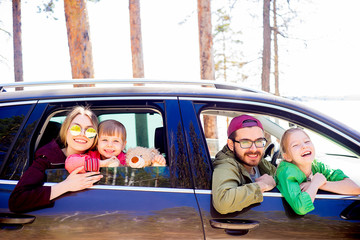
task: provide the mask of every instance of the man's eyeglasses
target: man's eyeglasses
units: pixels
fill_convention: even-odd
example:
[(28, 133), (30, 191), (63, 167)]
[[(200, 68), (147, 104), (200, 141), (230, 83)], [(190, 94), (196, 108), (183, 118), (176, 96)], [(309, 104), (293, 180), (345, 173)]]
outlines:
[(252, 141), (248, 139), (242, 139), (238, 141), (234, 139), (231, 140), (234, 142), (235, 142), (239, 143), (241, 148), (246, 149), (251, 148), (254, 143), (257, 148), (262, 148), (266, 146), (267, 140), (264, 138), (259, 138), (258, 140)]
[[(82, 128), (78, 125), (74, 125), (69, 128), (70, 132), (73, 136), (77, 136), (81, 134), (82, 130)], [(94, 128), (90, 127), (85, 130), (85, 136), (90, 139), (94, 138), (97, 134), (96, 130)]]

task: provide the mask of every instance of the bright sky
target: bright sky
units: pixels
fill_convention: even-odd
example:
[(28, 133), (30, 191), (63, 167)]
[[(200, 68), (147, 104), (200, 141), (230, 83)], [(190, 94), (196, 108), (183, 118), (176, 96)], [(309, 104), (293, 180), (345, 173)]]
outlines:
[(308, 45), (305, 49), (298, 46), (289, 46), (295, 48), (289, 52), (289, 57), (288, 68), (284, 69), (288, 80), (288, 85), (283, 78), (282, 84), (285, 89), (297, 86), (303, 91), (301, 95), (307, 95), (305, 91), (313, 92), (319, 95), (338, 95), (343, 96), (349, 94), (354, 94), (359, 96), (360, 82), (360, 77), (357, 71), (359, 64), (358, 57), (360, 53), (360, 32), (356, 26), (360, 19), (358, 12), (360, 8), (360, 1), (356, 0), (346, 0), (342, 1), (328, 0), (316, 0), (317, 7), (312, 8), (310, 3), (306, 4), (309, 9), (309, 13), (305, 23), (298, 26), (297, 30), (298, 34), (308, 40)]
[[(280, 90), (283, 95), (342, 95), (357, 94), (360, 87), (360, 78), (357, 73), (358, 63), (357, 58), (360, 54), (360, 34), (356, 31), (360, 18), (357, 12), (360, 7), (360, 1), (356, 0), (331, 0), (317, 0), (312, 3), (301, 1), (295, 8), (303, 22), (289, 29), (291, 34), (306, 40), (307, 48), (301, 40), (280, 40), (280, 71)], [(145, 78), (166, 79), (200, 79), (197, 14), (197, 1), (163, 0), (152, 0), (150, 1), (141, 1), (141, 13), (145, 74)], [(47, 18), (45, 13), (37, 14), (37, 7), (47, 0), (22, 1), (23, 61), (24, 81), (71, 79), (71, 74), (63, 6), (63, 0), (56, 1), (55, 16), (58, 20)], [(132, 78), (128, 1), (102, 0), (98, 3), (88, 2), (88, 8), (95, 74), (95, 78)], [(249, 60), (258, 57), (262, 47), (262, 1), (246, 1), (237, 1), (234, 20), (240, 23), (244, 45), (244, 54)], [(5, 59), (1, 58), (0, 67), (0, 82), (14, 82), (13, 69), (12, 38), (0, 31), (0, 53)], [(0, 0), (0, 27), (12, 33), (11, 0)], [(260, 59), (246, 68), (250, 76), (248, 81), (243, 84), (260, 89)], [(213, 11), (225, 1), (216, 0), (211, 2)], [(250, 13), (257, 14), (257, 18), (250, 17)], [(178, 24), (185, 20), (185, 24)]]
[[(343, 96), (352, 95), (357, 97), (357, 101), (306, 103), (360, 131), (358, 120), (360, 116), (358, 109), (360, 98), (360, 75), (358, 74), (360, 50), (360, 31), (358, 31), (360, 0), (308, 0), (306, 1), (291, 1), (298, 14), (301, 23), (296, 19), (289, 27), (289, 34), (305, 41), (290, 39), (280, 39), (280, 94), (288, 96)], [(158, 79), (196, 80), (200, 78), (197, 13), (197, 0), (147, 0), (141, 2), (142, 33), (145, 73), (145, 78)], [(62, 0), (54, 1), (56, 5), (54, 16), (59, 20), (37, 13), (37, 7), (49, 0), (22, 1), (22, 32), (24, 81), (37, 81), (71, 79), (71, 72), (63, 4)], [(132, 78), (128, 0), (101, 0), (97, 3), (88, 2), (88, 8), (95, 74), (96, 78)], [(249, 0), (243, 1), (238, 0), (235, 5), (233, 21), (242, 34), (244, 60), (255, 60), (243, 69), (249, 77), (246, 82), (240, 83), (260, 90), (262, 38), (262, 1)], [(14, 82), (12, 37), (0, 31), (0, 82)], [(0, 28), (12, 33), (12, 0), (0, 0)], [(222, 6), (225, 0), (212, 0), (212, 12)]]
[[(360, 21), (360, 17), (357, 11), (360, 7), (360, 0), (317, 0), (315, 1), (299, 1), (298, 5), (294, 6), (303, 22), (290, 28), (290, 33), (306, 41), (307, 47), (299, 40), (280, 40), (280, 91), (282, 95), (355, 95), (359, 96), (360, 80), (357, 71), (360, 52), (360, 32), (356, 26)], [(199, 49), (198, 45), (197, 0), (141, 0), (141, 13), (145, 77), (155, 79), (177, 79), (192, 80), (200, 78)], [(71, 79), (71, 74), (63, 6), (63, 0), (55, 1), (56, 7), (55, 20), (37, 12), (37, 7), (47, 0), (33, 0), (31, 1), (22, 1), (22, 30), (24, 81)], [(132, 78), (128, 1), (102, 0), (98, 3), (88, 2), (88, 8), (95, 74), (95, 78)], [(262, 1), (237, 1), (234, 20), (240, 22), (244, 45), (244, 56), (248, 59), (258, 58), (262, 48)], [(12, 38), (0, 31), (0, 82), (14, 82)], [(12, 33), (11, 0), (0, 0), (0, 27)], [(245, 68), (250, 76), (248, 81), (241, 84), (260, 89), (261, 63), (260, 59)], [(213, 11), (225, 1), (215, 0), (211, 2)], [(256, 14), (258, 18), (253, 18), (249, 13)], [(185, 20), (185, 24), (178, 24)]]

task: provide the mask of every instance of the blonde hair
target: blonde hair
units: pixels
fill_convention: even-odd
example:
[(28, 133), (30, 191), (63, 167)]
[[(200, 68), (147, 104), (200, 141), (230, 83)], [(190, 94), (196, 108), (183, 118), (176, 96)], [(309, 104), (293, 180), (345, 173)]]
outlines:
[(123, 124), (116, 120), (105, 120), (99, 124), (99, 135), (103, 135), (112, 136), (116, 134), (120, 135), (122, 140), (124, 143), (126, 140), (126, 130)]
[[(88, 116), (91, 121), (96, 132), (98, 132), (98, 119), (94, 112), (91, 111), (89, 106), (75, 106), (67, 115), (60, 129), (60, 134), (59, 132), (60, 139), (62, 143), (66, 147), (67, 147), (66, 136), (67, 136), (67, 132), (73, 120), (79, 115)], [(94, 149), (97, 144), (98, 136), (96, 135), (94, 139), (94, 143), (92, 145), (89, 150), (90, 150)]]
[(295, 128), (291, 128), (286, 130), (282, 136), (280, 143), (281, 151), (282, 153), (286, 153), (286, 144), (290, 135), (294, 132), (299, 131), (301, 131), (309, 137), (308, 134), (301, 128), (297, 127)]

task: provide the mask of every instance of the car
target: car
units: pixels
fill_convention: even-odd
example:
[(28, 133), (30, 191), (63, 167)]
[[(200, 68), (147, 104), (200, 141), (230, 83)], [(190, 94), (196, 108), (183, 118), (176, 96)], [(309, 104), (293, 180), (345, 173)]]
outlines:
[[(360, 133), (345, 125), (317, 111), (292, 100), (237, 85), (212, 81), (170, 81), (139, 79), (111, 80), (100, 80), (85, 79), (65, 81), (4, 84), (0, 97), (0, 239), (26, 239), (32, 237), (40, 239), (231, 239), (244, 237), (248, 239), (351, 239), (360, 237), (360, 197), (335, 194), (319, 190), (314, 203), (315, 209), (302, 217), (295, 214), (277, 189), (265, 193), (263, 202), (252, 205), (238, 212), (223, 214), (218, 213), (212, 205), (211, 185), (213, 168), (212, 163), (216, 153), (226, 144), (226, 130), (229, 122), (233, 117), (246, 113), (259, 119), (263, 124), (268, 142), (265, 152), (265, 158), (276, 166), (281, 158), (279, 150), (279, 140), (284, 131), (292, 126), (301, 127), (309, 133), (317, 149), (317, 158), (333, 168), (340, 168), (360, 186)], [(58, 135), (59, 128), (68, 110), (77, 105), (89, 105), (101, 121), (107, 119), (115, 119), (121, 121), (127, 129), (127, 149), (134, 146), (155, 147), (165, 156), (167, 167), (150, 167), (135, 169), (128, 167), (102, 168), (101, 172), (104, 176), (94, 187), (78, 192), (69, 192), (56, 199), (52, 206), (24, 213), (11, 213), (8, 207), (9, 196), (23, 173), (31, 164), (36, 150)], [(50, 186), (65, 179), (68, 173), (62, 164), (47, 171), (46, 185)], [(72, 88), (73, 84), (95, 84), (96, 87)], [(210, 119), (215, 124), (205, 126), (204, 119)], [(13, 91), (13, 87), (23, 87), (24, 91)], [(216, 133), (207, 138), (209, 130)]]

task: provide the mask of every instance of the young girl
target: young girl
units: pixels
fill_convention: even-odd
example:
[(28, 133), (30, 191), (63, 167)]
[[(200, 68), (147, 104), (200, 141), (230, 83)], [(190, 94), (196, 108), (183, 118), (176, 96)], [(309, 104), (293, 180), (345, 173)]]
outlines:
[(315, 148), (309, 136), (301, 128), (293, 128), (287, 130), (283, 135), (280, 143), (284, 161), (279, 164), (275, 177), (277, 187), (294, 211), (300, 215), (304, 215), (314, 209), (313, 203), (315, 199), (318, 189), (332, 192), (340, 194), (356, 195), (360, 194), (360, 188), (339, 169), (334, 170), (322, 163), (315, 160)]
[[(100, 167), (109, 167), (126, 166), (126, 156), (124, 152), (126, 144), (126, 130), (123, 124), (115, 120), (105, 120), (99, 124), (99, 131), (98, 140), (97, 151), (91, 151), (87, 154), (79, 154), (71, 155), (66, 159), (65, 163), (65, 167), (69, 173), (81, 166), (85, 166), (83, 172), (92, 171), (99, 171)], [(161, 155), (157, 155), (155, 161), (160, 165), (165, 165), (166, 162), (164, 157)]]

